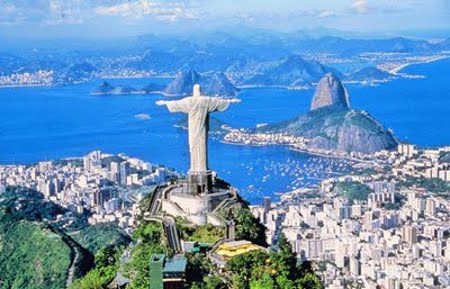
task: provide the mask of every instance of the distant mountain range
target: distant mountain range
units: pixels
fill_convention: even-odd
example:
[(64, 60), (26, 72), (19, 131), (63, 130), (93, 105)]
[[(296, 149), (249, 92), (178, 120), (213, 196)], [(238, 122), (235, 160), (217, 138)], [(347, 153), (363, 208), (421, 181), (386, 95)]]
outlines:
[(292, 50), (293, 50), (299, 53), (331, 53), (345, 56), (354, 55), (362, 53), (377, 52), (418, 53), (424, 53), (434, 51), (438, 51), (448, 46), (447, 45), (433, 44), (424, 40), (412, 39), (400, 37), (384, 39), (346, 39), (339, 37), (326, 36), (318, 39), (306, 39), (292, 46)]
[(350, 108), (347, 91), (338, 78), (332, 74), (328, 74), (319, 82), (311, 107), (311, 111), (300, 115), (294, 119), (257, 128), (255, 131), (263, 133), (285, 133), (295, 136), (302, 136), (312, 140), (308, 145), (313, 148), (326, 149), (347, 152), (356, 152), (371, 153), (382, 150), (387, 150), (395, 148), (398, 143), (390, 131), (366, 112)]
[(349, 39), (331, 36), (314, 38), (309, 34), (299, 32), (284, 34), (260, 31), (256, 33), (245, 32), (233, 34), (224, 32), (208, 33), (189, 38), (154, 36), (150, 35), (134, 38), (125, 43), (118, 42), (113, 45), (80, 45), (57, 50), (51, 49), (33, 49), (29, 51), (20, 50), (20, 57), (11, 53), (0, 53), (0, 75), (9, 75), (14, 73), (35, 72), (39, 70), (54, 70), (54, 83), (62, 84), (85, 81), (103, 75), (115, 75), (127, 70), (130, 74), (144, 72), (151, 75), (174, 75), (181, 71), (194, 70), (201, 74), (224, 73), (237, 85), (274, 85), (291, 86), (306, 85), (310, 82), (317, 82), (325, 73), (332, 72), (340, 77), (339, 73), (320, 63), (303, 59), (299, 55), (317, 56), (316, 59), (321, 59), (321, 55), (328, 55), (358, 61), (361, 54), (374, 53), (411, 53), (415, 55), (435, 54), (450, 50), (450, 38), (434, 44), (423, 40), (398, 37), (386, 39)]
[(114, 86), (105, 80), (98, 88), (90, 93), (94, 95), (113, 95), (136, 94), (147, 94), (156, 93), (171, 96), (183, 96), (192, 95), (192, 89), (195, 84), (200, 84), (202, 95), (233, 97), (241, 91), (235, 87), (224, 74), (220, 73), (205, 74), (201, 74), (193, 70), (183, 72), (180, 72), (170, 84), (166, 86), (152, 83), (140, 89), (136, 89), (127, 85)]

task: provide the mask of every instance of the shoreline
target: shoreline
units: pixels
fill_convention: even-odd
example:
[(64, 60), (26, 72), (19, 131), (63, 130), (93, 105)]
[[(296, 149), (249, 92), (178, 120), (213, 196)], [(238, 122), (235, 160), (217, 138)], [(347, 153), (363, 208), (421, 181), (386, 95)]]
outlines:
[(246, 89), (265, 88), (272, 88), (276, 89), (276, 88), (280, 89), (293, 90), (310, 90), (314, 88), (313, 86), (299, 86), (279, 85), (260, 85), (256, 84), (254, 85), (236, 85), (236, 88), (241, 89)]
[(51, 87), (55, 85), (49, 84), (14, 84), (12, 85), (0, 85), (0, 89), (9, 88), (19, 88), (36, 87)]
[(291, 151), (297, 152), (313, 156), (328, 158), (342, 159), (359, 163), (366, 163), (375, 164), (375, 162), (373, 161), (363, 160), (354, 158), (347, 156), (335, 155), (309, 151), (304, 149), (301, 149), (297, 148), (290, 144), (252, 144), (238, 143), (222, 140), (219, 142), (226, 144), (240, 146), (259, 147), (274, 146), (272, 147), (281, 146), (286, 146)]
[(95, 96), (108, 96), (112, 95), (116, 96), (127, 95), (155, 95), (168, 96), (166, 97), (172, 96), (160, 91), (153, 91), (147, 92), (139, 90), (136, 91), (127, 93), (109, 93), (95, 92), (91, 92), (88, 94)]
[(317, 152), (312, 152), (310, 151), (297, 148), (291, 146), (289, 149), (292, 151), (293, 151), (306, 154), (311, 155), (328, 158), (331, 158), (342, 159), (359, 163), (365, 163), (376, 164), (375, 161), (371, 161), (358, 159), (347, 156), (342, 156), (330, 154), (326, 154)]
[(400, 71), (410, 66), (418, 64), (426, 64), (442, 60), (449, 59), (450, 57), (449, 55), (440, 55), (442, 56), (437, 56), (434, 58), (422, 61), (407, 63), (402, 64), (388, 71), (388, 72), (396, 75), (400, 73), (402, 72)]
[(249, 146), (258, 147), (271, 146), (275, 146), (273, 145), (256, 144), (251, 144), (239, 143), (231, 142), (223, 140), (220, 140), (221, 143), (230, 145), (243, 146)]

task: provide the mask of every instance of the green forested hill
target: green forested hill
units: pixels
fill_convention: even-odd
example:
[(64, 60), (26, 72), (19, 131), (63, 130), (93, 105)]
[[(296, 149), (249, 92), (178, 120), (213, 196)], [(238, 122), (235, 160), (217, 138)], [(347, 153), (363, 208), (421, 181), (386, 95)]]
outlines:
[[(84, 216), (78, 215), (44, 199), (41, 193), (24, 188), (10, 187), (0, 197), (0, 289), (59, 289), (66, 288), (67, 280), (73, 280), (69, 277), (69, 268), (73, 278), (80, 278), (98, 262), (94, 257), (100, 251), (108, 252), (107, 247), (127, 244), (130, 238), (115, 224), (106, 224), (95, 226), (87, 226)], [(69, 216), (73, 226), (68, 226), (64, 221), (54, 222), (58, 214)]]
[(61, 238), (61, 237), (40, 225), (29, 221), (12, 219), (5, 215), (0, 218), (0, 289), (32, 289), (36, 288), (53, 289), (59, 289), (65, 287), (66, 278), (71, 259), (71, 253), (70, 249)]

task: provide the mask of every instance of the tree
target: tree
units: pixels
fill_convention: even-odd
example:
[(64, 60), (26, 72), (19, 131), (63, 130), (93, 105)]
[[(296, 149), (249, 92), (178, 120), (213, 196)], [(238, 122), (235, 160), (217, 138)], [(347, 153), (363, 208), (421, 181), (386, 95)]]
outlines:
[(250, 281), (260, 279), (264, 273), (266, 261), (269, 259), (269, 255), (267, 253), (257, 250), (259, 251), (253, 251), (233, 257), (232, 259), (227, 262), (226, 266), (226, 270), (231, 273), (231, 281), (233, 288), (237, 288), (241, 289), (250, 288)]
[(299, 283), (300, 287), (300, 288), (309, 289), (324, 289), (324, 287), (321, 281), (318, 276), (313, 273), (307, 273), (306, 275), (301, 278)]
[(215, 276), (205, 276), (203, 280), (204, 285), (204, 289), (226, 289), (227, 287), (226, 285), (219, 277)]
[(295, 254), (292, 249), (291, 245), (283, 233), (279, 236), (278, 245), (278, 253), (273, 255), (274, 262), (280, 275), (284, 275), (290, 280), (295, 280), (298, 276), (297, 259)]
[(265, 273), (262, 277), (261, 279), (256, 279), (251, 281), (250, 284), (250, 289), (270, 289), (277, 288), (276, 282), (274, 280), (268, 273)]
[(187, 275), (187, 284), (201, 283), (203, 282), (203, 278), (209, 274), (212, 266), (208, 258), (203, 254), (191, 254), (187, 255), (188, 260), (187, 271), (186, 277)]
[(277, 283), (279, 288), (282, 289), (288, 289), (295, 288), (296, 286), (294, 280), (296, 279), (290, 279), (284, 274), (283, 274), (276, 277), (276, 283)]
[(132, 260), (124, 265), (125, 273), (126, 277), (130, 278), (131, 282), (127, 288), (132, 289), (148, 289), (150, 285), (149, 275), (149, 261), (152, 254), (157, 254), (164, 253), (168, 250), (162, 244), (161, 240), (162, 234), (162, 226), (158, 223), (143, 223), (134, 231), (133, 238), (136, 244), (131, 251)]
[(150, 223), (144, 224), (138, 227), (133, 234), (133, 239), (138, 240), (146, 244), (160, 244), (162, 233), (162, 225), (158, 223), (152, 223), (154, 222)]
[(236, 256), (227, 262), (226, 269), (230, 274), (230, 280), (232, 288), (241, 289), (289, 289), (293, 288), (310, 289), (324, 289), (321, 281), (313, 271), (310, 262), (303, 262), (300, 267), (297, 264), (297, 259), (291, 245), (285, 236), (281, 233), (278, 243), (278, 251), (267, 253), (263, 251), (254, 251)]
[(87, 273), (84, 277), (77, 280), (72, 284), (70, 288), (77, 289), (101, 289), (113, 279), (117, 273), (119, 266), (119, 261), (121, 256), (122, 250), (118, 247), (109, 246), (104, 248), (103, 248), (96, 254), (95, 259), (95, 268)]
[(243, 239), (248, 240), (256, 244), (263, 246), (267, 246), (265, 233), (266, 227), (260, 223), (259, 220), (254, 217), (249, 209), (240, 206), (236, 206), (234, 212), (236, 224), (236, 237), (239, 239)]

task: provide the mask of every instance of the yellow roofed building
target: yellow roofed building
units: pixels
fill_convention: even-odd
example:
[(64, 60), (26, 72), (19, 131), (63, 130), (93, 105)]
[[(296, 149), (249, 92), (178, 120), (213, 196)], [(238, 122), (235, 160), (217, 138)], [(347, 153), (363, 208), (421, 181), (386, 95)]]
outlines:
[(238, 241), (232, 241), (221, 244), (212, 252), (211, 251), (211, 256), (213, 260), (218, 266), (223, 268), (228, 260), (236, 256), (249, 252), (257, 250), (266, 250), (265, 248), (254, 244), (252, 242), (245, 240)]

